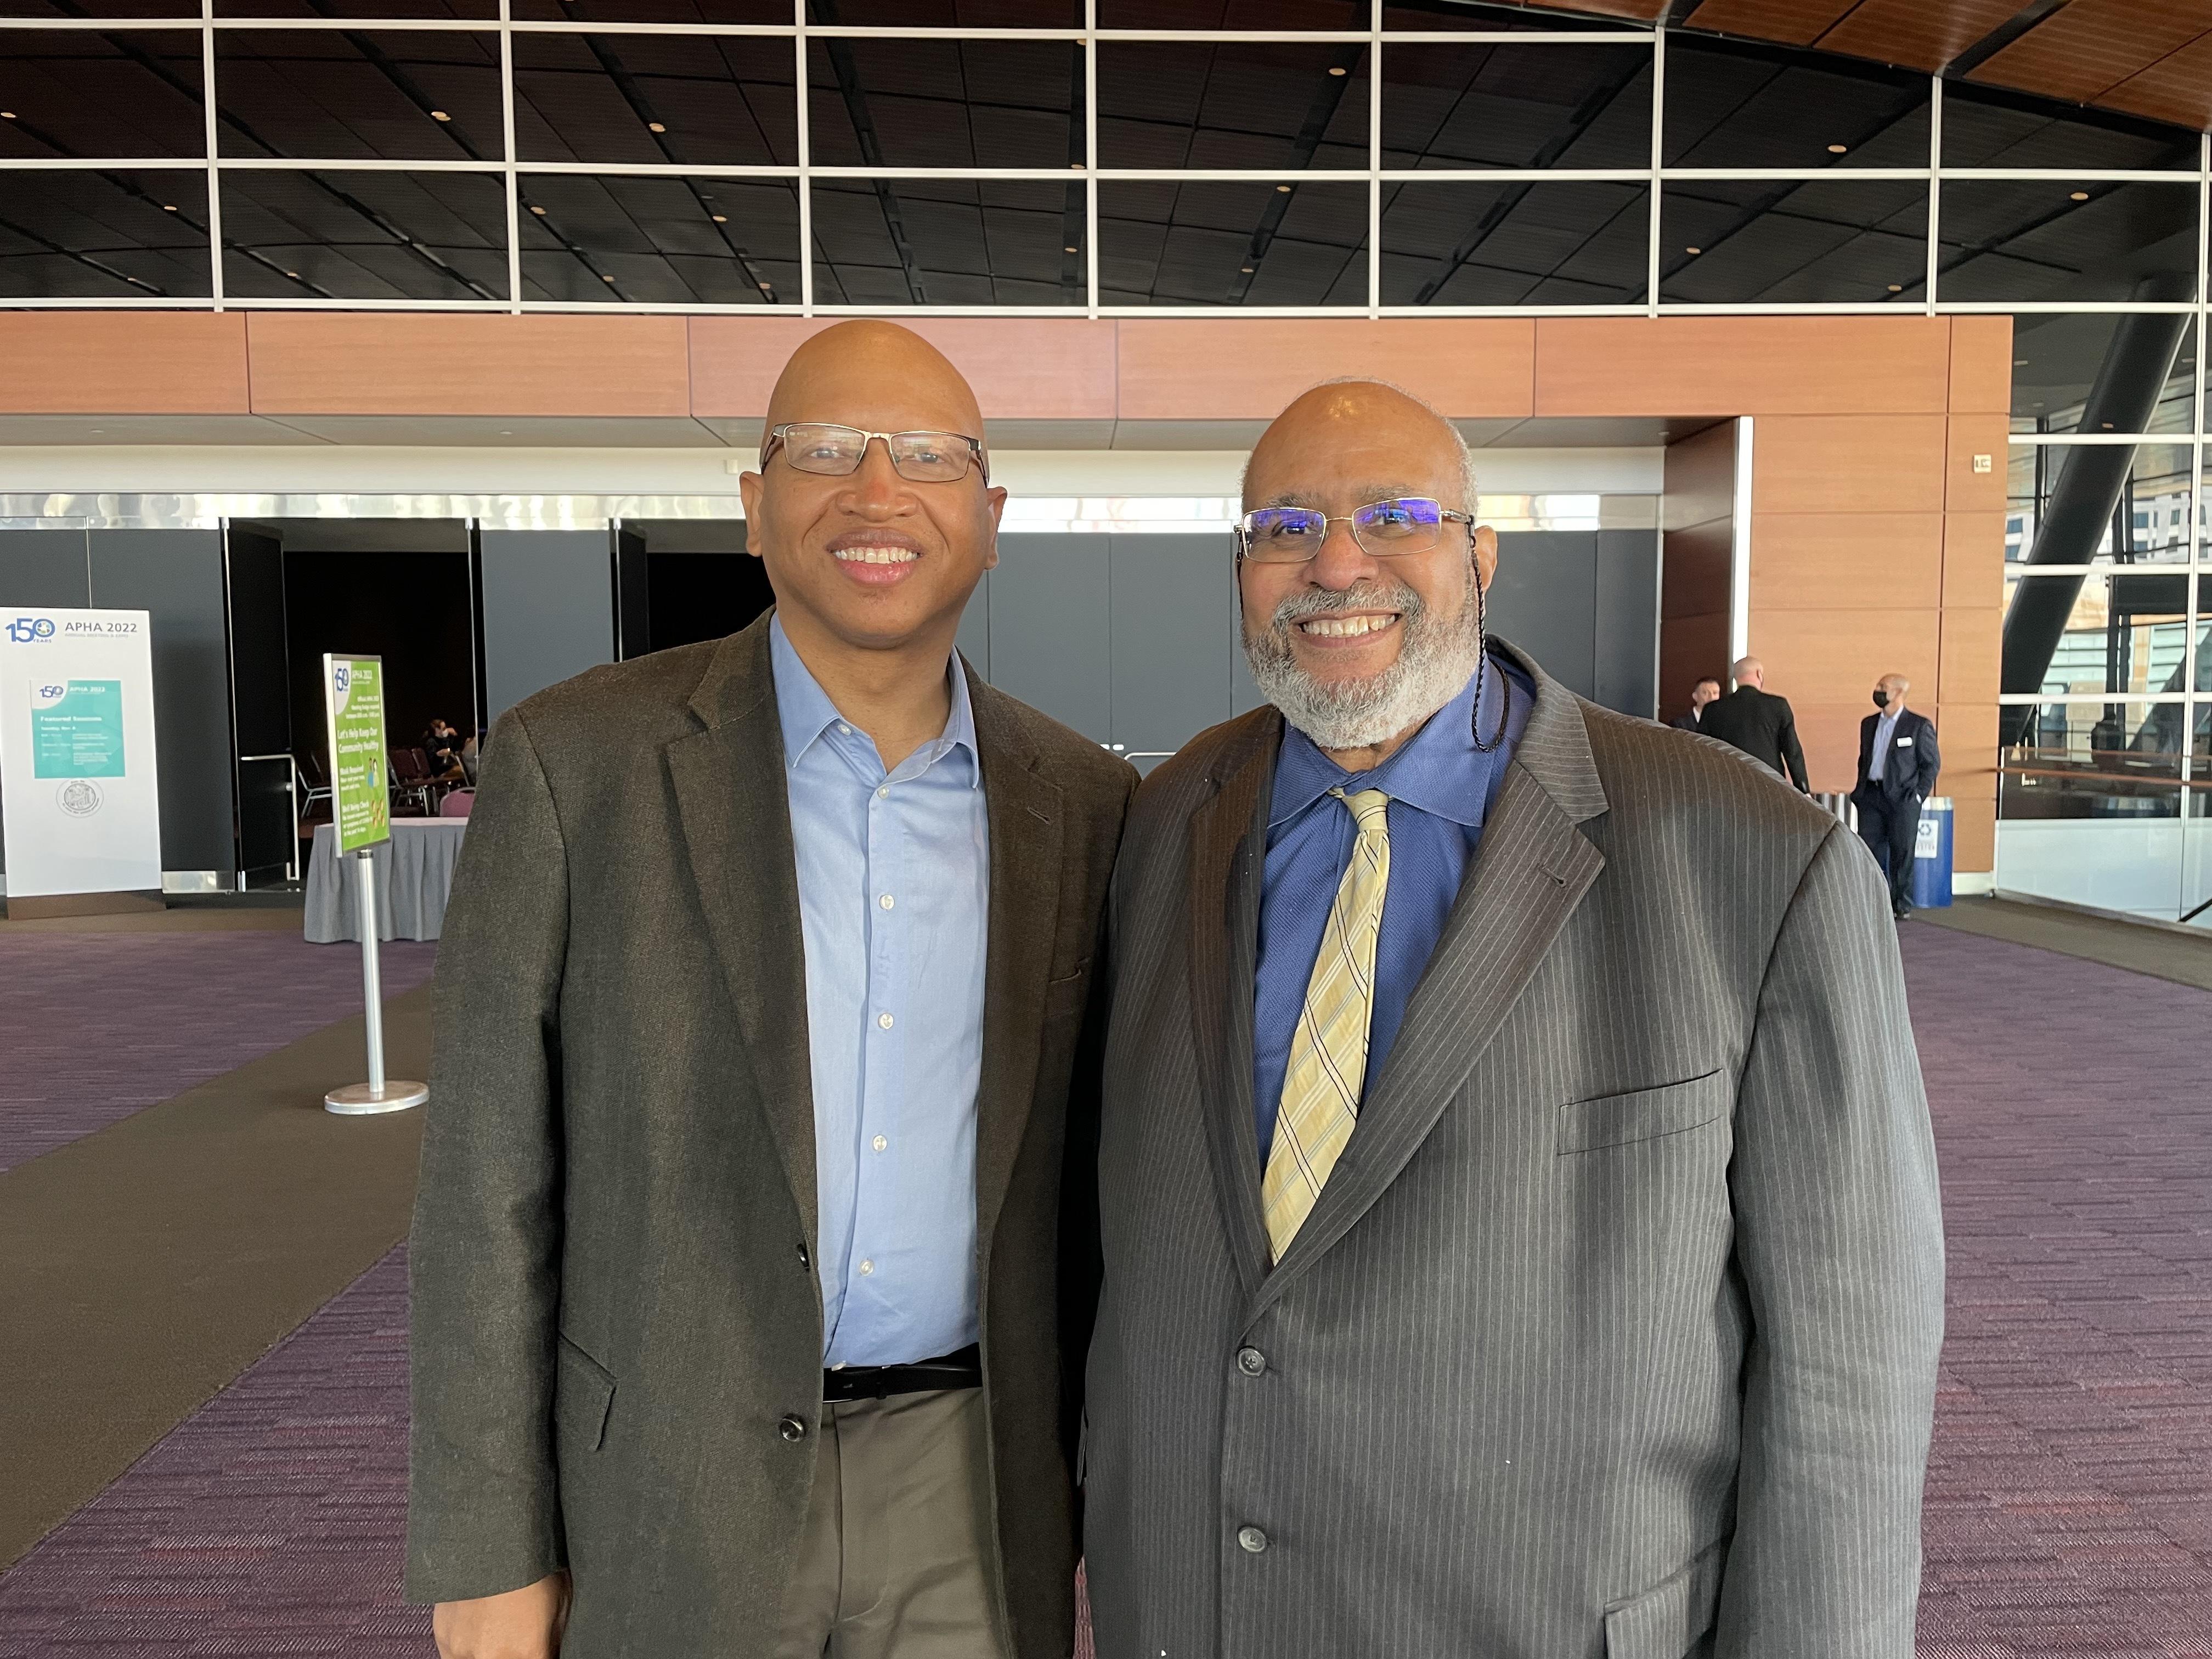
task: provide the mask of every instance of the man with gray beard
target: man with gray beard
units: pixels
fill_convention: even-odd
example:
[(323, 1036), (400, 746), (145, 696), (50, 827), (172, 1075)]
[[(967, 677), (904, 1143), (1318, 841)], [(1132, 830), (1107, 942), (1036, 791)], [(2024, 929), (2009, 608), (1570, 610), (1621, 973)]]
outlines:
[(1357, 380), (1315, 387), (1270, 426), (1247, 469), (1237, 571), (1248, 660), (1270, 705), (1200, 735), (1139, 788), (1115, 869), (1098, 1172), (1104, 1281), (1088, 1367), (1085, 1552), (1100, 1659), (1911, 1659), (1920, 1503), (1942, 1320), (1942, 1233), (1929, 1129), (1880, 880), (1842, 826), (1737, 752), (1581, 701), (1486, 629), (1485, 594), (1498, 558), (1457, 432), (1402, 392)]

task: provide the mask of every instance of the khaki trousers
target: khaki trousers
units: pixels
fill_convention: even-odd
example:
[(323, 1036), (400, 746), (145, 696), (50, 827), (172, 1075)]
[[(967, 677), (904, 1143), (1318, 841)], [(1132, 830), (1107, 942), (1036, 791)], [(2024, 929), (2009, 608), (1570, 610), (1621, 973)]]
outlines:
[(824, 1405), (811, 1498), (787, 1598), (776, 1659), (1002, 1659), (1008, 1652), (1000, 1629), (988, 1459), (988, 1420), (980, 1387)]

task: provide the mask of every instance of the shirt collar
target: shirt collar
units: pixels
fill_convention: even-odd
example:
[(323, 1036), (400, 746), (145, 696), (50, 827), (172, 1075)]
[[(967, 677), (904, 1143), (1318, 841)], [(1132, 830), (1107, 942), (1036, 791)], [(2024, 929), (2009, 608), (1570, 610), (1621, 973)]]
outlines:
[[(1496, 779), (1510, 756), (1508, 742), (1486, 753), (1474, 743), (1476, 684), (1482, 685), (1481, 729), (1498, 732), (1504, 705), (1506, 673), (1494, 656), (1486, 672), (1472, 678), (1405, 745), (1378, 767), (1365, 774), (1350, 774), (1334, 762), (1304, 732), (1286, 725), (1277, 767), (1268, 822), (1271, 831), (1303, 813), (1332, 789), (1379, 788), (1399, 802), (1470, 829), (1482, 825)], [(1534, 695), (1523, 685), (1516, 689), (1516, 698)]]
[[(831, 730), (848, 724), (790, 642), (778, 617), (772, 614), (769, 625), (771, 666), (787, 769), (795, 769), (809, 749)], [(941, 737), (925, 747), (925, 768), (956, 747), (966, 748), (970, 758), (970, 787), (981, 787), (981, 768), (969, 688), (956, 655), (948, 664), (950, 706), (947, 720)]]

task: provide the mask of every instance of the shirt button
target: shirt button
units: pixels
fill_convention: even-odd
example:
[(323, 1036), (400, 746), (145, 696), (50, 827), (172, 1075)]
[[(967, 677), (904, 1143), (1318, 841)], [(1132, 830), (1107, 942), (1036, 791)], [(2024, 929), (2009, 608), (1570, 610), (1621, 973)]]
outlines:
[(887, 1150), (888, 1143), (887, 1138), (883, 1135), (879, 1134), (873, 1138), (872, 1144), (874, 1151), (879, 1153)]
[(838, 727), (840, 733), (845, 735), (851, 735), (852, 729), (848, 725), (841, 722)]
[(872, 1276), (875, 1270), (875, 1265), (872, 1259), (864, 1259), (860, 1265), (860, 1272), (864, 1276)]
[(1249, 1553), (1256, 1555), (1262, 1553), (1268, 1547), (1269, 1540), (1266, 1534), (1259, 1528), (1249, 1525), (1240, 1528), (1237, 1535), (1240, 1547)]
[(1267, 1360), (1261, 1352), (1254, 1347), (1247, 1346), (1238, 1350), (1237, 1363), (1241, 1373), (1249, 1377), (1256, 1377), (1263, 1374), (1267, 1367)]
[(894, 908), (894, 896), (887, 893), (881, 896), (878, 901), (880, 908), (885, 910), (889, 910)]
[(886, 798), (890, 792), (888, 784), (878, 787), (876, 793), (878, 799)]
[(879, 1014), (877, 1022), (880, 1029), (887, 1030), (893, 1028), (895, 1022), (892, 1013), (886, 1012)]
[(783, 1418), (778, 1425), (778, 1432), (786, 1442), (797, 1443), (804, 1440), (807, 1434), (807, 1426), (804, 1419), (794, 1415)]

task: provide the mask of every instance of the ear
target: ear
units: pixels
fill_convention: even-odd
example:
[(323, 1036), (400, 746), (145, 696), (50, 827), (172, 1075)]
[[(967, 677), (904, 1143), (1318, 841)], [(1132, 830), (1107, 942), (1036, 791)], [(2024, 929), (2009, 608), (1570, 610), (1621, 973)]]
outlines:
[(1496, 532), (1491, 526), (1485, 525), (1474, 526), (1470, 534), (1471, 550), (1480, 586), (1486, 591), (1494, 578), (1497, 565), (1498, 550)]
[(740, 474), (739, 480), (742, 510), (748, 526), (746, 551), (757, 557), (763, 556), (756, 532), (760, 524), (760, 509), (764, 492), (764, 479), (757, 471)]

